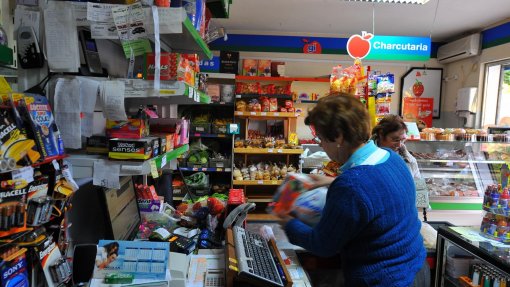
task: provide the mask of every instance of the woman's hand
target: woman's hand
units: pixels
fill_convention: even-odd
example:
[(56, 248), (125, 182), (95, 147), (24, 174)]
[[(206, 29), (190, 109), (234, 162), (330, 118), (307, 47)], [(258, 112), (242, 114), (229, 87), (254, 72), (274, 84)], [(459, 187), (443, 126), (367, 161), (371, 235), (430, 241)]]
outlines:
[(312, 186), (312, 189), (325, 186), (329, 186), (335, 179), (334, 177), (330, 177), (322, 175), (310, 174), (309, 176), (314, 182)]

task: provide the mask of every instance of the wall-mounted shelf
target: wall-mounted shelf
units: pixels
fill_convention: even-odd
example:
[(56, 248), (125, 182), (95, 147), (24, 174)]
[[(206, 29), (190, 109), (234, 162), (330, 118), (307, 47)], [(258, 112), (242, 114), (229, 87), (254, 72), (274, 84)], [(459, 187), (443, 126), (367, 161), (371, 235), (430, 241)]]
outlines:
[(292, 95), (282, 94), (238, 94), (237, 96), (236, 94), (236, 99), (249, 98), (253, 98), (264, 97), (280, 99), (286, 99), (290, 100), (292, 99)]
[(314, 104), (318, 103), (318, 100), (305, 100), (297, 99), (299, 100), (295, 100), (294, 102), (299, 104), (300, 103), (305, 103)]
[(204, 74), (207, 74), (208, 78), (215, 79), (222, 79), (231, 80), (235, 80), (236, 76), (235, 74), (225, 73), (218, 73), (208, 72), (204, 72)]
[(190, 137), (203, 138), (231, 138), (232, 135), (228, 134), (213, 134), (195, 133), (190, 133)]
[(184, 17), (184, 21), (182, 23), (182, 33), (174, 34), (161, 34), (160, 39), (163, 45), (165, 45), (171, 49), (171, 52), (174, 52), (190, 54), (198, 54), (200, 58), (204, 58), (211, 59), (213, 55), (209, 48), (207, 44), (200, 36), (200, 35), (193, 25), (188, 17)]
[(231, 172), (232, 170), (232, 168), (199, 168), (183, 167), (179, 167), (180, 170), (190, 172), (201, 172), (199, 171), (206, 172)]
[(249, 76), (245, 76), (237, 75), (235, 80), (244, 81), (265, 81), (278, 82), (276, 81), (285, 82), (301, 81), (306, 82), (321, 82), (328, 83), (330, 82), (330, 78), (317, 78), (295, 77), (271, 77)]
[(162, 155), (150, 159), (145, 161), (129, 161), (109, 160), (104, 156), (80, 154), (70, 154), (67, 160), (71, 163), (73, 170), (73, 177), (78, 178), (93, 177), (93, 169), (95, 161), (104, 160), (111, 164), (116, 164), (120, 165), (120, 176), (145, 175), (150, 173), (150, 165), (153, 160), (155, 162), (157, 169), (160, 169), (168, 164), (170, 161), (175, 159), (182, 154), (189, 150), (189, 145), (186, 144)]
[(243, 154), (301, 154), (303, 153), (303, 149), (291, 149), (263, 148), (234, 148), (234, 153)]
[(283, 182), (283, 180), (234, 180), (233, 183), (235, 185), (266, 185), (264, 186), (275, 185), (273, 186), (281, 185)]
[(125, 99), (136, 102), (136, 99), (141, 100), (145, 104), (149, 103), (156, 104), (158, 103), (163, 104), (208, 104), (211, 102), (211, 98), (203, 92), (196, 89), (181, 81), (161, 81), (159, 91), (154, 90), (154, 82), (149, 80), (135, 79), (123, 79), (126, 87), (125, 94)]
[(299, 113), (279, 112), (246, 112), (236, 111), (234, 115), (241, 118), (245, 117), (249, 117), (253, 119), (260, 118), (260, 119), (269, 118), (295, 118), (299, 116)]

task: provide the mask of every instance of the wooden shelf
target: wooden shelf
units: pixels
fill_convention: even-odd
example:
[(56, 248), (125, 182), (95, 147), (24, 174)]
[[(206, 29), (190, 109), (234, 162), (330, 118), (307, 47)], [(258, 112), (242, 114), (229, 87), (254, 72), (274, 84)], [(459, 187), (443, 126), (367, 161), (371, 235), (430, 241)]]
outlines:
[(303, 149), (283, 149), (269, 148), (271, 149), (265, 148), (234, 148), (234, 153), (243, 154), (301, 154), (303, 153)]
[(197, 133), (190, 133), (190, 137), (194, 137), (199, 138), (197, 137), (204, 138), (230, 138), (233, 136), (229, 134), (215, 134)]
[(295, 100), (294, 102), (299, 104), (302, 103), (314, 104), (318, 103), (318, 100), (311, 100), (297, 99), (299, 100)]
[(194, 172), (231, 172), (232, 170), (233, 169), (229, 167), (227, 168), (201, 168), (183, 167), (179, 167), (179, 169), (183, 171)]
[[(271, 214), (250, 214), (252, 213), (248, 214), (247, 219), (249, 221), (278, 221), (281, 219)], [(251, 198), (248, 198), (248, 202), (252, 202)]]
[(283, 180), (234, 180), (233, 183), (235, 185), (264, 185), (268, 186), (273, 185), (275, 186), (280, 185), (283, 183)]
[(266, 97), (270, 98), (283, 99), (292, 100), (292, 95), (282, 94), (237, 94), (235, 97), (237, 98), (235, 99), (250, 98)]
[(234, 115), (238, 117), (242, 117), (259, 118), (263, 119), (264, 118), (295, 118), (299, 116), (299, 113), (279, 112), (245, 112), (235, 111)]
[(245, 76), (237, 75), (235, 80), (258, 81), (265, 81), (278, 82), (276, 81), (285, 82), (301, 81), (306, 82), (321, 82), (328, 83), (330, 82), (330, 78), (318, 78), (296, 77), (271, 77), (249, 76)]

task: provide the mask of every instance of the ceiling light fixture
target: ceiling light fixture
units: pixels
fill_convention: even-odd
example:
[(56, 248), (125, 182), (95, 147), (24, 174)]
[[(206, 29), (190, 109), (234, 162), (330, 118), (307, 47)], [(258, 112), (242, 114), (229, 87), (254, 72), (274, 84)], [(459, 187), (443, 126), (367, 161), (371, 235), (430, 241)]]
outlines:
[(421, 4), (421, 5), (426, 3), (430, 0), (345, 0), (343, 1), (356, 2), (365, 2), (382, 3), (386, 3), (405, 4)]

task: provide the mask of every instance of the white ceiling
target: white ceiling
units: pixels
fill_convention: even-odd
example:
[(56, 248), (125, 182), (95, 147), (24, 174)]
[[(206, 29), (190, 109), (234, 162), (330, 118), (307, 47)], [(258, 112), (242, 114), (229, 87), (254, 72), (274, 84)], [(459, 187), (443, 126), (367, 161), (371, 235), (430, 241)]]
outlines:
[[(381, 35), (429, 36), (432, 29), (432, 40), (436, 42), (446, 42), (472, 32), (479, 31), (510, 18), (510, 0), (431, 0), (425, 5), (371, 3), (359, 2), (346, 2), (342, 0), (233, 0), (230, 9), (230, 19), (215, 19), (215, 24), (226, 28), (227, 33), (240, 34), (290, 35), (303, 36), (344, 37), (359, 33), (363, 30), (372, 32), (373, 20), (373, 12), (375, 12), (375, 33)], [(434, 23), (434, 17), (437, 6), (437, 15)]]

